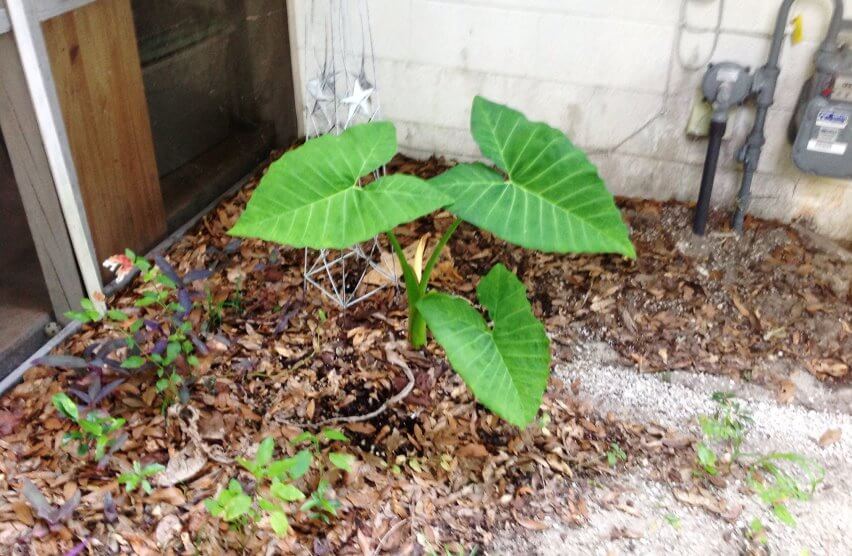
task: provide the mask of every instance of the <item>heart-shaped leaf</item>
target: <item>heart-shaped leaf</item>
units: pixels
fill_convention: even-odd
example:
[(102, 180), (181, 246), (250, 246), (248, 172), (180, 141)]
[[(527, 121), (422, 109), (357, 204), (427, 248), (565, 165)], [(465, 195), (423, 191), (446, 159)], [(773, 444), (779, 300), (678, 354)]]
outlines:
[(520, 427), (525, 426), (535, 418), (550, 372), (550, 357), (549, 342), (543, 326), (534, 316), (523, 285), (517, 277), (502, 265), (497, 264), (479, 283), (477, 293), (480, 302), (488, 311), (493, 325), (489, 325), (478, 311), (463, 299), (440, 293), (428, 293), (417, 305), (437, 341), (443, 346), (454, 369), (460, 374), (479, 402), (507, 421)]
[(310, 140), (301, 147), (285, 154), (270, 166), (240, 219), (228, 234), (236, 236), (258, 238), (296, 247), (327, 248), (344, 248), (370, 239), (380, 233), (425, 215), (447, 204), (449, 198), (417, 177), (399, 174), (382, 177), (362, 187), (360, 178), (375, 171), (391, 160), (397, 150), (396, 131), (392, 123), (380, 122), (354, 126), (339, 136), (329, 135)]
[(447, 208), (461, 218), (493, 233), (502, 239), (521, 246), (548, 252), (563, 252), (619, 253), (628, 257), (635, 257), (635, 251), (620, 213), (593, 164), (562, 132), (543, 123), (530, 122), (522, 113), (477, 96), (473, 104), (471, 123), (473, 135), (485, 156), (493, 161), (504, 175), (482, 164), (461, 164), (430, 181), (455, 200)]

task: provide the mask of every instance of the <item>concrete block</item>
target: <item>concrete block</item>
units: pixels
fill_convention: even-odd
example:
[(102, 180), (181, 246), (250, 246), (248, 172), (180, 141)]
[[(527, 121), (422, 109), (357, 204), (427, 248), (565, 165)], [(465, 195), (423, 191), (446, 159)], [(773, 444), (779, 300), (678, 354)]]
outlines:
[(609, 19), (615, 18), (625, 21), (651, 22), (665, 24), (674, 24), (677, 20), (679, 0), (644, 0), (640, 3), (633, 0), (608, 0), (604, 2), (585, 0), (443, 0), (446, 4), (464, 4), (474, 6), (484, 6), (527, 11), (536, 11), (546, 13), (560, 13)]
[(539, 34), (539, 23), (543, 15), (533, 11), (519, 11), (481, 5), (469, 5), (465, 3), (444, 3), (420, 1), (412, 3), (411, 41), (416, 46), (412, 50), (412, 59), (417, 62), (482, 71), (505, 75), (530, 75), (536, 59)]
[(667, 66), (671, 51), (674, 28), (652, 24), (561, 15), (555, 15), (541, 20), (534, 77), (572, 83), (659, 93), (665, 90)]

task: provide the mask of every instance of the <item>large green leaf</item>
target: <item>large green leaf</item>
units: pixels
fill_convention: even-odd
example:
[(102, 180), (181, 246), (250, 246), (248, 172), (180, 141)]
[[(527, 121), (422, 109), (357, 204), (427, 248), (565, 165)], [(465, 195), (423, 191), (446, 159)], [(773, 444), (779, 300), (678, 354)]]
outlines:
[(477, 96), (473, 104), (471, 123), (473, 135), (485, 156), (494, 162), (504, 175), (482, 164), (461, 164), (432, 180), (433, 184), (454, 198), (449, 210), (461, 218), (493, 233), (500, 238), (524, 247), (550, 252), (612, 252), (635, 258), (635, 251), (620, 213), (593, 164), (562, 132), (543, 123), (530, 122), (522, 113)]
[(397, 151), (396, 130), (390, 122), (357, 125), (338, 136), (327, 135), (309, 141), (299, 148), (285, 154), (271, 165), (251, 199), (243, 215), (229, 233), (234, 236), (258, 238), (296, 247), (327, 248), (344, 248), (367, 240), (382, 232), (425, 215), (447, 204), (450, 199), (417, 177), (398, 174), (380, 178), (364, 187), (360, 187), (360, 178), (375, 171), (389, 161)]
[(535, 418), (550, 372), (550, 356), (549, 343), (544, 327), (534, 316), (523, 285), (516, 276), (499, 263), (480, 281), (477, 290), (479, 301), (488, 311), (493, 325), (489, 325), (478, 311), (463, 299), (440, 293), (428, 293), (417, 305), (437, 341), (443, 346), (454, 369), (460, 374), (479, 402), (507, 421), (520, 427), (525, 426)]

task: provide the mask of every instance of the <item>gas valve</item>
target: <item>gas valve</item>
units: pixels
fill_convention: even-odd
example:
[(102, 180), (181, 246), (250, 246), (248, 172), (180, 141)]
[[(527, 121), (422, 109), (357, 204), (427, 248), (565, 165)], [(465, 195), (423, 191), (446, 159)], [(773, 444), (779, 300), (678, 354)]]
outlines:
[(702, 89), (705, 99), (713, 106), (713, 121), (726, 122), (729, 110), (735, 106), (741, 105), (752, 92), (753, 77), (750, 73), (750, 69), (733, 62), (723, 62), (710, 65), (703, 79)]
[(753, 78), (748, 68), (732, 62), (724, 62), (709, 66), (702, 83), (702, 89), (705, 99), (712, 105), (713, 111), (710, 127), (708, 146), (693, 226), (693, 233), (704, 236), (715, 177), (722, 140), (725, 134), (729, 112), (732, 107), (740, 105), (752, 94)]

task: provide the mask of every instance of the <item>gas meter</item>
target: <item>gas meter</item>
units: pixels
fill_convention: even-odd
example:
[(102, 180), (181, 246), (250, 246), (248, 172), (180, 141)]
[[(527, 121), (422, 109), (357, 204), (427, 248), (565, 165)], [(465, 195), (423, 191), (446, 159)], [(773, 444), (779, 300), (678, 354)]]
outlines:
[(817, 72), (803, 87), (790, 127), (789, 134), (793, 143), (793, 161), (800, 170), (817, 175), (839, 178), (852, 178), (852, 109), (852, 52), (845, 45), (837, 45), (837, 36), (828, 38), (836, 48), (833, 52), (819, 53), (816, 63)]

